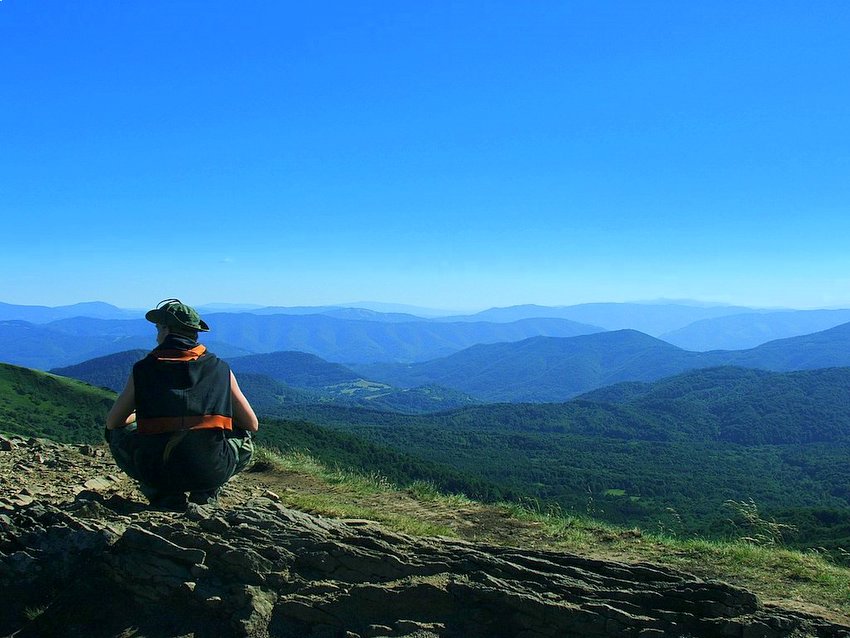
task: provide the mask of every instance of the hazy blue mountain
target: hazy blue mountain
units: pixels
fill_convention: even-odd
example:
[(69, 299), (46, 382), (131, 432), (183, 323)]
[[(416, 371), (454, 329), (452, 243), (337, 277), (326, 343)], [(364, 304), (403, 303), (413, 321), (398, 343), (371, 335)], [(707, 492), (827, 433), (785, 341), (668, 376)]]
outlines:
[(747, 312), (757, 312), (749, 308), (730, 306), (687, 305), (679, 303), (593, 303), (568, 306), (549, 307), (534, 305), (522, 305), (503, 308), (494, 308), (472, 315), (461, 317), (449, 317), (445, 320), (455, 320), (503, 322), (538, 317), (560, 318), (601, 327), (607, 330), (632, 329), (651, 335), (656, 336), (681, 328), (699, 320)]
[(406, 387), (431, 383), (456, 389), (486, 401), (563, 401), (588, 390), (626, 380), (651, 380), (700, 366), (700, 354), (687, 352), (658, 339), (636, 331), (624, 330), (568, 338), (534, 337), (519, 342), (478, 345), (441, 359), (407, 365), (380, 365), (356, 367), (365, 376), (394, 385)]
[(80, 380), (94, 386), (106, 388), (119, 392), (123, 389), (133, 365), (148, 354), (149, 350), (141, 349), (134, 349), (87, 360), (83, 362), (69, 366), (51, 369), (50, 373)]
[[(726, 353), (727, 363), (731, 365), (758, 368), (776, 371), (787, 371), (850, 366), (850, 322), (829, 329), (811, 334), (772, 341), (749, 350)], [(717, 353), (704, 353), (709, 356)]]
[(139, 347), (139, 343), (132, 343), (132, 339), (102, 335), (77, 335), (53, 330), (46, 326), (23, 321), (0, 321), (0, 362), (31, 368), (46, 370), (54, 367), (69, 365), (103, 354), (103, 350), (113, 348), (115, 352)]
[(504, 324), (486, 323), (444, 323), (421, 321), (398, 323), (340, 319), (322, 315), (264, 315), (244, 314), (212, 314), (207, 317), (216, 339), (259, 353), (292, 350), (314, 354), (326, 360), (343, 363), (381, 361), (420, 361), (452, 353), (475, 344), (520, 340), (534, 335), (568, 336), (598, 332), (598, 328), (558, 319), (536, 319)]
[(425, 321), (423, 317), (405, 313), (394, 313), (380, 312), (366, 308), (333, 306), (322, 306), (318, 307), (265, 307), (248, 311), (250, 314), (263, 315), (322, 315), (341, 319), (397, 323), (398, 322)]
[(156, 334), (155, 326), (143, 318), (129, 320), (123, 319), (108, 319), (78, 316), (76, 317), (60, 319), (44, 324), (44, 327), (53, 331), (76, 336), (98, 336), (116, 338), (124, 338), (138, 336), (146, 337), (150, 342), (154, 342)]
[(271, 353), (251, 355), (229, 359), (231, 367), (235, 373), (247, 372), (266, 376), (289, 385), (304, 388), (320, 388), (338, 384), (354, 382), (360, 379), (360, 375), (340, 364), (328, 362), (315, 355), (294, 351), (284, 351)]
[(850, 321), (850, 308), (841, 310), (811, 310), (750, 313), (700, 320), (680, 329), (661, 335), (662, 339), (685, 349), (699, 351), (748, 349), (773, 340), (808, 334), (827, 329)]
[(446, 357), (426, 362), (404, 365), (383, 364), (356, 366), (357, 371), (369, 378), (403, 388), (430, 383), (457, 389), (485, 401), (564, 401), (585, 392), (622, 381), (650, 381), (689, 370), (726, 365), (781, 371), (850, 366), (850, 323), (826, 331), (772, 342), (746, 351), (691, 352), (636, 331), (615, 331), (569, 338), (536, 337), (517, 342), (475, 346)]
[(193, 307), (202, 315), (215, 312), (251, 312), (265, 308), (265, 306), (258, 304), (243, 304), (235, 303), (216, 302)]
[[(408, 361), (425, 360), (452, 353), (475, 344), (519, 340), (536, 335), (567, 336), (597, 332), (598, 328), (558, 319), (536, 319), (504, 324), (463, 322), (447, 323), (424, 321), (397, 322), (339, 318), (322, 315), (259, 315), (247, 313), (213, 313), (205, 316), (213, 331), (201, 336), (201, 340), (220, 356), (227, 357), (288, 350), (307, 352), (335, 362)], [(21, 339), (10, 329), (0, 331), (0, 361), (44, 369), (70, 365), (91, 358), (130, 349), (153, 347), (154, 327), (143, 319), (121, 320), (76, 317), (57, 320), (37, 327), (44, 331), (42, 339)]]
[[(149, 350), (156, 346), (156, 331), (154, 325), (144, 319), (126, 320), (116, 320), (77, 317), (50, 322), (42, 327), (60, 333), (82, 337), (101, 337), (105, 344), (88, 352), (86, 359), (103, 356), (132, 349), (144, 349)], [(224, 358), (248, 355), (255, 351), (218, 339), (216, 333), (200, 333), (199, 340), (217, 355)], [(0, 353), (2, 353), (2, 340), (0, 340)], [(73, 362), (80, 362), (79, 358)]]
[(72, 317), (87, 317), (107, 319), (129, 319), (142, 316), (144, 311), (121, 309), (103, 302), (86, 302), (63, 306), (52, 307), (33, 305), (17, 305), (0, 302), (0, 321), (7, 320), (19, 320), (39, 324)]
[(431, 318), (444, 317), (463, 313), (453, 310), (439, 309), (405, 304), (369, 301), (360, 301), (344, 304), (339, 304), (344, 307), (362, 308), (382, 313), (413, 315), (419, 317)]

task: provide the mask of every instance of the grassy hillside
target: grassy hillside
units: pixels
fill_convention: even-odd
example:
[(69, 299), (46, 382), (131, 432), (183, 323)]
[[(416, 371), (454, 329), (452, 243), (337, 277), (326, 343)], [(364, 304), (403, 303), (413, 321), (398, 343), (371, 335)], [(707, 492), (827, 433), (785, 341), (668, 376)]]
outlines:
[(115, 398), (115, 394), (107, 390), (93, 387), (81, 382), (25, 368), (0, 363), (0, 430), (27, 436), (45, 437), (64, 442), (102, 442), (105, 417)]

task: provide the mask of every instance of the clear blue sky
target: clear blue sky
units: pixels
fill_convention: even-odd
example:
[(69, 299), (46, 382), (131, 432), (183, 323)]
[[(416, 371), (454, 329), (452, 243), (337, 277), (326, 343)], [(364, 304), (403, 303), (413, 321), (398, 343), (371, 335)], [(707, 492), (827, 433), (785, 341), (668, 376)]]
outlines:
[(850, 306), (850, 2), (836, 1), (583, 2), (415, 1), (355, 2), (38, 0), (0, 0), (0, 301), (54, 305), (94, 299), (139, 308), (173, 295), (197, 304), (217, 301), (288, 305), (380, 300), (458, 310), (531, 303), (554, 305), (667, 297), (786, 307)]

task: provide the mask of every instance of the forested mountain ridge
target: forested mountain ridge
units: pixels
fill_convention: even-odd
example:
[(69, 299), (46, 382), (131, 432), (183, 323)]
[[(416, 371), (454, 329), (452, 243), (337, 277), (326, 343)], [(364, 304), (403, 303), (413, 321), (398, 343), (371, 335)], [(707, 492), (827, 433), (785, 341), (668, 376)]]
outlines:
[(777, 371), (787, 371), (846, 366), (850, 365), (850, 323), (845, 323), (824, 331), (772, 341), (749, 350), (737, 351), (728, 354), (727, 364)]
[(440, 414), (408, 416), (324, 406), (294, 406), (291, 417), (339, 428), (491, 480), (504, 488), (561, 505), (569, 511), (581, 511), (592, 502), (596, 516), (621, 524), (676, 526), (686, 532), (714, 536), (728, 533), (724, 502), (754, 500), (765, 514), (796, 525), (800, 531), (794, 542), (832, 548), (850, 546), (850, 476), (846, 457), (850, 452), (850, 367), (781, 373), (727, 367), (692, 371), (651, 383), (624, 383), (563, 403), (531, 404), (521, 403), (474, 406)]
[(128, 379), (133, 364), (146, 356), (150, 350), (134, 349), (91, 359), (71, 366), (50, 369), (50, 373), (80, 380), (94, 386), (108, 388), (118, 393), (122, 390)]
[(248, 372), (267, 376), (292, 386), (314, 389), (336, 384), (358, 381), (360, 375), (340, 364), (328, 362), (315, 355), (294, 351), (283, 351), (273, 353), (250, 355), (232, 358), (228, 360), (234, 372)]
[(785, 371), (850, 366), (850, 322), (818, 333), (774, 341), (746, 351), (691, 352), (637, 331), (622, 330), (565, 338), (536, 337), (517, 342), (479, 345), (440, 359), (407, 365), (390, 364), (360, 365), (354, 368), (366, 377), (402, 387), (432, 383), (460, 390), (482, 400), (494, 402), (563, 402), (585, 392), (624, 381), (651, 381), (689, 370), (728, 365), (778, 371)]
[(403, 387), (433, 383), (461, 390), (483, 400), (492, 401), (539, 402), (564, 401), (589, 390), (627, 380), (651, 380), (697, 367), (704, 358), (698, 353), (687, 352), (648, 335), (632, 330), (620, 330), (570, 338), (535, 337), (518, 342), (478, 345), (441, 359), (404, 366), (383, 364), (356, 367), (367, 377)]
[(850, 443), (850, 368), (830, 368), (782, 373), (731, 367), (721, 367), (691, 371), (650, 383), (624, 383), (593, 391), (577, 398), (574, 402), (587, 402), (595, 404), (614, 404), (675, 425), (675, 437), (681, 440), (721, 441), (746, 445), (830, 443)]

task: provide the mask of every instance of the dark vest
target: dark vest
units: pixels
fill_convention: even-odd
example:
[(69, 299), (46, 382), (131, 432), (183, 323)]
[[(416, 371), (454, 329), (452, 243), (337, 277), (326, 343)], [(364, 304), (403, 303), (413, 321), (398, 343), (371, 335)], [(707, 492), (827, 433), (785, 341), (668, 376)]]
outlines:
[(231, 373), (228, 364), (206, 350), (203, 344), (188, 350), (156, 349), (134, 365), (133, 373), (138, 431), (142, 434), (149, 434), (211, 428), (232, 429)]

